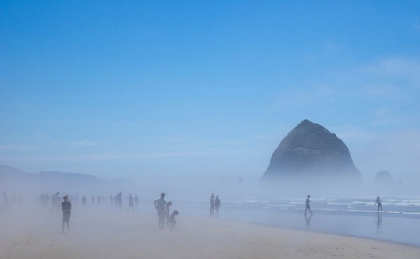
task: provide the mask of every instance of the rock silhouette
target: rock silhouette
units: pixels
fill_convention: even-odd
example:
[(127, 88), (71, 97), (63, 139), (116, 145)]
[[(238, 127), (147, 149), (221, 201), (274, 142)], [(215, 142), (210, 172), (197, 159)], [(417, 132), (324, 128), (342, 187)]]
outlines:
[(375, 184), (380, 185), (386, 185), (390, 186), (394, 185), (394, 180), (393, 180), (391, 175), (389, 171), (381, 171), (377, 173), (374, 180)]
[(351, 157), (349, 150), (342, 140), (322, 126), (305, 119), (299, 124), (283, 139), (278, 147), (274, 152), (267, 170), (262, 177), (262, 182), (291, 181), (296, 181), (299, 183), (310, 183), (316, 181), (352, 181), (356, 182), (361, 181), (361, 175), (355, 166)]

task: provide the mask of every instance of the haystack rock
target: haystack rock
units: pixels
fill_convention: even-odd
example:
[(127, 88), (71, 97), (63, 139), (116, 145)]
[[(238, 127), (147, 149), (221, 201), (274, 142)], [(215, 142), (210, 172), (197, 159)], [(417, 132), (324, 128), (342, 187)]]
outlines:
[(262, 177), (262, 182), (283, 182), (294, 181), (298, 183), (329, 182), (341, 181), (350, 182), (361, 182), (361, 175), (355, 166), (350, 154), (349, 150), (342, 140), (322, 126), (305, 119), (299, 124), (283, 139), (278, 147), (274, 152), (267, 170)]

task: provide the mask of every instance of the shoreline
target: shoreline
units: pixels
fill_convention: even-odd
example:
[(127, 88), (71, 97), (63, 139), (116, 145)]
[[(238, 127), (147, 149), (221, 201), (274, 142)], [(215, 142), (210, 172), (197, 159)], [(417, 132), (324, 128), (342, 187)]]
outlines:
[(316, 230), (302, 229), (298, 229), (290, 227), (282, 227), (267, 223), (260, 223), (249, 221), (237, 219), (225, 218), (217, 218), (217, 220), (223, 220), (235, 222), (236, 221), (252, 225), (265, 227), (276, 228), (289, 231), (306, 232), (325, 235), (329, 235), (339, 237), (343, 237), (352, 238), (369, 241), (374, 241), (383, 243), (400, 245), (414, 248), (418, 248), (420, 251), (420, 245), (416, 245), (402, 242), (386, 240), (382, 239), (376, 239), (372, 238), (362, 237), (355, 235), (338, 234), (329, 232)]
[(317, 213), (316, 211), (312, 217), (304, 217), (304, 214), (297, 211), (287, 211), (257, 210), (251, 209), (231, 209), (225, 208), (221, 217), (222, 218), (241, 221), (259, 225), (277, 227), (287, 229), (298, 230), (310, 232), (332, 234), (372, 240), (376, 240), (416, 247), (420, 247), (420, 236), (418, 235), (420, 227), (417, 223), (418, 219), (413, 217), (396, 217), (392, 214), (354, 214), (325, 212)]

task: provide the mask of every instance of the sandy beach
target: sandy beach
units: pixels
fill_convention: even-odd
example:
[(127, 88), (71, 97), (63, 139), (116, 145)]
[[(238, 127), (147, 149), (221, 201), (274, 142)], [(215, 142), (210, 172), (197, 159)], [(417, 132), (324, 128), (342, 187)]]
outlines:
[(36, 211), (31, 216), (27, 213), (6, 212), (0, 215), (0, 259), (9, 259), (41, 258), (46, 259), (76, 258), (80, 259), (97, 258), (209, 258), (409, 258), (420, 258), (420, 248), (372, 240), (303, 231), (256, 225), (244, 222), (213, 218), (196, 218), (179, 215), (177, 228), (171, 231), (168, 229), (158, 230), (156, 217), (150, 213), (91, 210), (74, 212), (71, 219), (71, 233), (61, 233), (61, 215), (57, 212)]

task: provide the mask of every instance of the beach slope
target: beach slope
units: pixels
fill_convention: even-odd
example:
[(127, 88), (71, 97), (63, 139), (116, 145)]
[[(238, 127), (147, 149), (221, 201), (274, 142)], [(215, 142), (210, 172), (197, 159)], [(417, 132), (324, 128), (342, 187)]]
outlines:
[[(150, 215), (125, 212), (94, 212), (72, 215), (71, 228), (70, 233), (60, 234), (60, 217), (59, 213), (42, 214), (42, 218), (31, 216), (32, 220), (4, 215), (1, 217), (0, 252), (0, 258), (5, 259), (39, 258), (46, 259), (68, 259), (72, 258), (85, 259), (98, 258), (102, 259), (115, 258), (180, 258), (184, 259), (227, 258), (371, 258), (413, 258), (420, 259), (420, 248), (385, 242), (304, 231), (290, 230), (235, 221), (212, 218), (191, 218), (180, 215), (177, 228), (171, 231), (169, 229), (159, 230), (157, 226), (156, 218)], [(16, 225), (16, 219), (22, 223)]]

